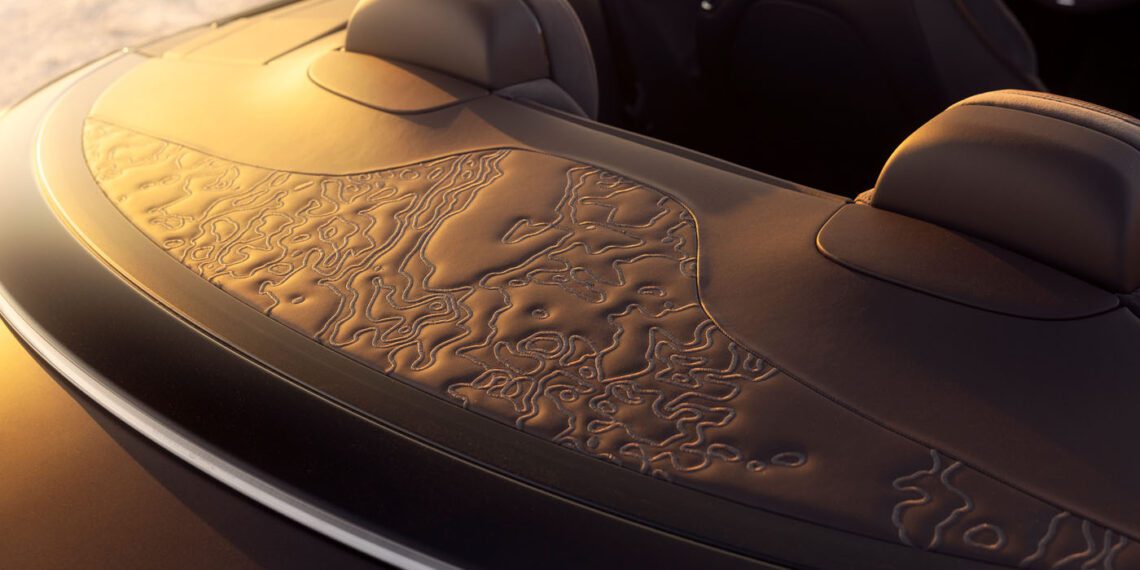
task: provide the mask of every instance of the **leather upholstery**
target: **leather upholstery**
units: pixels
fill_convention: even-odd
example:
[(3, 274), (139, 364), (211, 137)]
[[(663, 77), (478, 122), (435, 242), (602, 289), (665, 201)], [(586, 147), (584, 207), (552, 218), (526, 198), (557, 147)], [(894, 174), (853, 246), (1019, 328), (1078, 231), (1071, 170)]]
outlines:
[(1118, 293), (1129, 293), (1140, 287), (1140, 124), (1132, 117), (1072, 99), (1030, 92), (1002, 91), (975, 96), (956, 104), (927, 124), (904, 142), (885, 166), (871, 201), (872, 205), (922, 219), (979, 237), (1032, 257)]
[(314, 61), (308, 71), (309, 78), (316, 84), (333, 93), (383, 111), (400, 114), (420, 113), (450, 106), (468, 100), (487, 95), (487, 90), (444, 74), (418, 67), (351, 52), (331, 51)]
[(994, 245), (912, 218), (859, 204), (844, 206), (825, 224), (817, 237), (817, 245), (822, 253), (837, 262), (862, 273), (960, 304), (1006, 315), (1045, 320), (1077, 319), (1100, 314), (1119, 307), (1120, 301), (1115, 295), (1061, 272)]
[(548, 87), (542, 80), (550, 79), (573, 99), (572, 111), (580, 110), (592, 118), (597, 112), (597, 80), (588, 40), (572, 9), (562, 0), (364, 0), (357, 5), (348, 23), (346, 50), (411, 64), (442, 72), (491, 90), (498, 90), (513, 87), (512, 96), (521, 97), (519, 85), (540, 85), (533, 98), (545, 103), (560, 100), (550, 97)]
[[(206, 282), (322, 347), (336, 351), (392, 378), (589, 457), (745, 504), (878, 539), (992, 563), (1047, 568), (1095, 558), (1128, 569), (1140, 566), (1140, 552), (1120, 530), (1045, 502), (952, 456), (903, 436), (822, 395), (725, 332), (704, 306), (697, 275), (701, 221), (719, 222), (658, 190), (597, 167), (536, 151), (502, 148), (443, 156), (426, 162), (345, 176), (312, 175), (243, 165), (91, 119), (83, 136), (89, 165), (110, 207), (189, 271), (182, 276)], [(800, 205), (790, 226), (836, 206), (833, 202), (780, 192)], [(789, 204), (770, 194), (769, 221)], [(754, 237), (772, 226), (764, 224), (740, 237)], [(755, 253), (782, 248), (769, 242)], [(1095, 545), (1084, 552), (1082, 536)]]
[(541, 24), (550, 65), (550, 78), (567, 92), (589, 117), (596, 117), (598, 112), (598, 79), (591, 47), (582, 24), (567, 0), (525, 0)]
[(408, 2), (397, 0), (365, 0), (357, 5), (349, 21), (345, 47), (347, 51), (364, 53), (434, 69), (491, 89), (495, 89), (548, 76), (548, 68), (540, 31), (534, 17), (519, 0), (477, 0), (458, 2), (450, 0), (416, 0), (415, 9), (411, 9)]
[[(1140, 392), (1140, 320), (1124, 309), (1077, 319), (1044, 321), (974, 308), (933, 287), (921, 292), (852, 270), (821, 255), (814, 239), (838, 210), (901, 219), (886, 211), (851, 206), (681, 151), (486, 96), (409, 119), (333, 95), (302, 77), (328, 45), (306, 47), (270, 64), (245, 68), (156, 57), (99, 86), (99, 100), (67, 99), (41, 130), (43, 182), (79, 237), (152, 298), (257, 363), (354, 409), (500, 473), (651, 526), (739, 552), (808, 567), (933, 567), (939, 560), (978, 560), (1025, 567), (1140, 567), (1137, 481), (1140, 459), (1128, 437)], [(842, 563), (821, 563), (786, 554), (771, 532), (752, 523), (760, 514), (783, 513), (783, 522), (843, 531), (859, 543), (909, 545), (962, 557), (926, 555), (923, 563), (850, 556)], [(108, 346), (159, 373), (122, 375), (143, 394), (175, 400), (162, 371), (176, 344), (146, 321), (147, 329), (116, 325)], [(218, 422), (251, 409), (227, 383), (240, 375), (196, 374), (211, 367), (182, 366), (197, 388), (216, 378), (189, 413), (223, 435)], [(101, 331), (121, 321), (89, 318), (92, 303), (59, 303), (56, 293), (86, 281), (41, 279), (44, 314)], [(428, 502), (476, 505), (480, 529), (523, 504), (491, 498), (465, 483), (443, 486)], [(585, 339), (574, 347), (609, 351), (600, 359), (564, 358), (538, 329)], [(332, 471), (332, 488), (347, 478), (340, 459), (300, 464), (291, 456), (281, 462)], [(826, 543), (789, 533), (784, 542), (830, 552)], [(34, 265), (48, 277), (71, 276), (70, 267), (58, 263)], [(318, 438), (331, 449), (356, 448), (357, 439)], [(367, 499), (391, 491), (380, 481), (356, 494)], [(85, 143), (75, 145), (81, 120), (91, 109)], [(271, 428), (312, 416), (280, 413)], [(594, 458), (608, 455), (628, 468), (616, 470)], [(635, 470), (671, 479), (676, 486), (636, 475)], [(451, 412), (480, 425), (448, 423)], [(17, 247), (6, 259), (31, 260)], [(274, 376), (285, 392), (301, 392)]]
[(951, 103), (977, 93), (1006, 88), (1041, 90), (1035, 51), (1028, 37), (1000, 0), (883, 0), (856, 2), (845, 0), (733, 0), (714, 2), (715, 10), (703, 17), (702, 65), (724, 89), (721, 96), (732, 110), (722, 120), (724, 149), (714, 151), (755, 168), (832, 192), (851, 195), (871, 187), (880, 165), (905, 136)]

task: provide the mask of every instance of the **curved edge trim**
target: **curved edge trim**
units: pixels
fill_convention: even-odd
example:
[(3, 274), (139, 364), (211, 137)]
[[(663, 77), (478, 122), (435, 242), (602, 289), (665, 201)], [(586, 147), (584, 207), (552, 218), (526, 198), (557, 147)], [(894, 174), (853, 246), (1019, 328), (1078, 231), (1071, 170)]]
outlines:
[[(490, 95), (487, 90), (429, 69), (394, 61), (388, 61), (375, 56), (342, 51), (331, 51), (315, 59), (305, 70), (306, 75), (313, 84), (330, 93), (363, 106), (394, 115), (417, 115), (438, 111)], [(400, 86), (410, 90), (418, 86), (428, 85), (439, 92), (423, 94), (435, 99), (429, 104), (420, 106), (389, 104), (379, 100), (384, 96), (369, 97), (365, 92), (369, 86), (359, 84), (349, 85), (325, 75), (325, 69), (331, 65), (340, 65), (336, 58), (347, 62), (345, 55), (376, 59), (375, 63), (369, 62), (381, 72), (397, 70), (396, 75), (406, 74), (403, 79), (414, 77), (419, 81), (406, 81)], [(341, 69), (327, 71), (333, 75)]]
[(238, 465), (215, 453), (152, 417), (140, 406), (111, 387), (107, 382), (77, 363), (61, 350), (10, 301), (7, 289), (0, 284), (0, 316), (27, 345), (65, 379), (103, 408), (157, 445), (246, 497), (307, 528), (375, 559), (410, 570), (450, 569), (455, 567), (440, 560), (397, 543), (305, 501), (264, 479), (241, 469)]
[[(153, 417), (140, 405), (113, 388), (111, 383), (79, 364), (76, 359), (55, 345), (49, 335), (36, 326), (12, 300), (9, 290), (0, 282), (0, 316), (18, 337), (56, 372), (106, 411), (160, 447), (249, 499), (309, 529), (374, 559), (409, 570), (450, 569), (454, 566), (368, 530), (328, 511), (307, 502), (265, 479), (251, 473)], [(65, 89), (129, 52), (122, 48), (65, 76), (71, 81), (62, 85)], [(44, 179), (40, 163), (33, 167), (37, 185), (42, 184)], [(37, 145), (43, 134), (43, 118), (33, 134)], [(62, 95), (51, 94), (50, 106), (54, 108)], [(0, 112), (1, 117), (10, 107)]]
[[(971, 309), (1012, 318), (1045, 322), (1056, 322), (1075, 321), (1094, 318), (1122, 308), (1124, 302), (1117, 296), (1114, 305), (1082, 314), (1054, 316), (1027, 315), (1024, 311), (1006, 310), (968, 301), (923, 285), (911, 283), (903, 279), (872, 268), (860, 263), (856, 260), (842, 257), (827, 247), (825, 236), (832, 223), (843, 210), (857, 205), (849, 204), (839, 208), (830, 216), (817, 233), (815, 243), (817, 251), (828, 260), (850, 270), (868, 277), (947, 302)], [(1028, 261), (1050, 267), (1016, 252), (1008, 251)], [(1060, 269), (1054, 270), (1066, 277), (1073, 277)], [(964, 236), (968, 239), (985, 243), (982, 239)], [(859, 207), (872, 207), (867, 202)], [(932, 224), (948, 232), (954, 231)], [(919, 222), (930, 223), (913, 217)], [(859, 195), (861, 200), (863, 196), (873, 191)]]

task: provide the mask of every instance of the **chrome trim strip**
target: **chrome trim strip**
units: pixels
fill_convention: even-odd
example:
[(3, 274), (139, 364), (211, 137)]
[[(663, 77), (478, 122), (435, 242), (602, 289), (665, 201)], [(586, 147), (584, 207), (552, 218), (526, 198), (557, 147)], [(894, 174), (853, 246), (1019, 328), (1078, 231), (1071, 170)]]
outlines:
[(25, 343), (64, 378), (110, 413), (161, 447), (241, 494), (306, 527), (378, 560), (410, 570), (450, 569), (456, 567), (404, 546), (297, 498), (267, 481), (244, 471), (236, 465), (161, 423), (128, 398), (121, 395), (105, 381), (55, 346), (48, 337), (26, 318), (20, 310), (10, 302), (7, 289), (0, 283), (0, 315)]
[[(144, 408), (116, 390), (111, 382), (81, 364), (79, 360), (58, 347), (11, 299), (9, 290), (0, 282), (0, 316), (27, 345), (66, 380), (110, 413), (156, 444), (237, 492), (291, 520), (344, 545), (375, 559), (407, 570), (452, 569), (456, 567), (422, 552), (407, 547), (303, 500), (263, 478), (254, 475), (151, 416)], [(120, 50), (52, 83), (59, 91), (50, 95), (49, 108), (54, 109), (64, 90), (128, 52)], [(37, 184), (44, 184), (38, 161), (35, 167)], [(34, 136), (37, 147), (41, 138), (43, 125), (42, 120)], [(39, 188), (34, 188), (41, 200), (45, 199)]]

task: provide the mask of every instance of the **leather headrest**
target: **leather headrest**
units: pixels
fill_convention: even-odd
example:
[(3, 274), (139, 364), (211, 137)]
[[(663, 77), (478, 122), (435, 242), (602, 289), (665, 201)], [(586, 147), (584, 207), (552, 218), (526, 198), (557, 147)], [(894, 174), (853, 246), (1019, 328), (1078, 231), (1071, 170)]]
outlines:
[(1041, 93), (1017, 91), (997, 91), (968, 98), (944, 111), (909, 137), (893, 154), (881, 174), (870, 201), (873, 206), (932, 222), (991, 242), (1036, 259), (1118, 293), (1130, 293), (1140, 288), (1140, 123), (1133, 117), (1077, 100)]
[(570, 96), (589, 117), (597, 116), (597, 81), (593, 59), (585, 33), (573, 9), (563, 0), (363, 0), (357, 4), (348, 24), (345, 50), (433, 69), (495, 91), (533, 82), (552, 81)]
[(1135, 1), (1136, 0), (1071, 0), (1067, 1), (1061, 0), (1036, 0), (1037, 3), (1056, 10), (1074, 12), (1094, 12), (1119, 8)]

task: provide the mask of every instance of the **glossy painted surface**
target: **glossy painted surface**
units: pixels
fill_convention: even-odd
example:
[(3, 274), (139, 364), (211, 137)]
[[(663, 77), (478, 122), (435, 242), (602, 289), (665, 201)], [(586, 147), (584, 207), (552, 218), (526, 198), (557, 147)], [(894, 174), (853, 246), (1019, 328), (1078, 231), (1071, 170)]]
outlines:
[[(378, 558), (388, 557), (440, 566), (451, 560), (463, 567), (527, 567), (538, 557), (565, 567), (593, 567), (602, 558), (610, 565), (759, 566), (763, 564), (606, 514), (497, 473), (335, 405), (226, 348), (150, 300), (100, 262), (61, 225), (40, 193), (30, 157), (42, 116), (64, 89), (93, 72), (108, 80), (140, 60), (128, 55), (112, 57), (56, 84), (13, 109), (0, 131), (0, 166), (11, 175), (6, 184), (7, 209), (0, 209), (0, 309), (21, 334), (76, 386), (164, 448), (256, 501)], [(519, 435), (515, 429), (473, 416), (456, 407), (434, 403), (464, 418), (461, 422), (441, 422), (438, 409), (416, 403), (410, 396), (431, 397), (391, 382), (386, 416), (411, 422), (411, 432), (445, 435), (485, 456), (498, 445), (537, 447), (539, 456), (519, 450), (494, 457), (558, 476), (552, 487), (588, 485), (619, 500), (635, 502), (639, 499), (610, 482), (602, 485), (555, 467), (569, 455), (557, 447)], [(263, 530), (269, 553), (301, 541), (280, 528), (239, 520), (227, 506), (217, 518), (239, 530)], [(737, 529), (740, 537), (755, 537), (758, 528), (719, 521), (726, 512), (706, 495), (693, 492), (684, 499), (708, 514), (695, 521)], [(766, 527), (765, 542), (797, 537), (804, 524), (782, 518), (758, 522)], [(55, 102), (81, 113), (91, 103), (71, 100), (99, 92), (95, 81)], [(673, 486), (581, 458), (620, 478), (634, 478), (637, 485)], [(518, 539), (507, 548), (497, 547), (503, 536), (520, 530), (542, 540)], [(56, 160), (80, 149), (78, 138), (48, 154)], [(623, 544), (619, 550), (581, 548), (581, 544)], [(280, 554), (279, 559), (305, 562), (303, 551)], [(63, 171), (90, 181), (86, 170), (64, 167)], [(673, 503), (652, 503), (673, 512)]]
[[(1123, 431), (1102, 405), (1134, 401), (1132, 383), (1098, 383), (1099, 394), (1083, 399), (1051, 396), (1039, 383), (1077, 392), (1054, 368), (1026, 374), (1022, 346), (1082, 366), (1136, 336), (1131, 312), (1108, 324), (1087, 324), (1086, 344), (1062, 341), (1076, 335), (1067, 324), (1024, 323), (853, 271), (819, 254), (817, 233), (841, 202), (680, 155), (491, 94), (413, 117), (396, 116), (322, 90), (304, 73), (344, 38), (281, 19), (248, 34), (226, 33), (176, 58), (125, 54), (91, 70), (54, 100), (30, 100), (13, 111), (0, 134), (11, 210), (0, 213), (0, 312), (67, 380), (159, 445), (268, 507), (376, 557), (394, 545), (419, 555), (406, 560), (465, 567), (594, 566), (741, 566), (761, 560), (816, 567), (892, 567), (975, 566), (970, 560), (1049, 568), (1071, 562), (1137, 565), (1129, 527), (1134, 516), (1125, 474), (1135, 460), (1112, 449), (1097, 454), (1101, 434)], [(509, 280), (510, 295), (489, 295), (499, 274), (531, 276), (534, 259), (579, 276), (626, 272), (585, 304), (545, 283)], [(462, 184), (429, 185), (459, 198), (431, 210), (449, 217), (429, 231), (426, 215), (385, 233), (397, 199), (435, 196), (417, 185), (453, 170)], [(578, 357), (526, 366), (553, 336), (621, 346), (592, 354), (617, 369), (583, 368)], [(538, 372), (555, 381), (576, 373), (574, 389), (602, 404), (589, 410), (571, 390), (536, 391), (524, 402), (507, 401)], [(698, 404), (671, 416), (645, 404), (666, 382), (688, 391), (666, 401)], [(664, 322), (686, 311), (701, 321), (626, 327), (625, 306)], [(678, 350), (659, 338), (704, 338), (692, 331), (718, 332), (709, 349)], [(401, 326), (379, 335), (375, 323), (417, 317), (425, 310), (423, 334)], [(297, 31), (298, 49), (258, 41), (280, 26)], [(421, 288), (398, 296), (374, 294), (377, 283), (403, 283), (405, 274)], [(996, 387), (1024, 402), (1015, 408), (976, 401)], [(227, 508), (194, 510), (219, 530), (235, 519)], [(260, 253), (259, 236), (288, 236), (278, 258)], [(553, 247), (555, 229), (584, 246), (572, 256)], [(276, 220), (305, 218), (304, 232), (266, 231)], [(448, 344), (472, 330), (487, 340), (450, 352)], [(600, 461), (623, 455), (645, 461), (624, 471)], [(378, 191), (366, 208), (347, 198), (363, 187)], [(275, 553), (288, 531), (268, 529), (264, 543)], [(577, 228), (559, 208), (565, 202), (591, 223)], [(964, 341), (994, 348), (990, 360), (960, 348)], [(618, 223), (614, 242), (586, 235)], [(622, 188), (610, 193), (578, 183), (587, 178)], [(241, 240), (232, 257), (211, 241)], [(415, 243), (393, 256), (376, 244)], [(405, 334), (427, 347), (415, 361)], [(927, 355), (944, 347), (954, 352), (949, 363)], [(1079, 444), (1058, 462), (1057, 442)], [(770, 360), (782, 371), (777, 378), (755, 363)], [(396, 306), (437, 293), (441, 302)], [(688, 352), (715, 352), (712, 367)], [(350, 260), (358, 252), (378, 253), (363, 265)], [(605, 385), (629, 386), (609, 401)], [(382, 298), (357, 315), (357, 300)], [(350, 274), (335, 290), (329, 272)], [(587, 451), (574, 455), (544, 439)], [(986, 382), (1006, 365), (1019, 370)], [(562, 199), (581, 191), (589, 202)]]
[(305, 567), (317, 563), (334, 563), (339, 567), (368, 567), (367, 563), (238, 496), (153, 446), (66, 388), (31, 355), (6, 326), (0, 325), (0, 498), (0, 566), (10, 568), (113, 567), (216, 568)]

